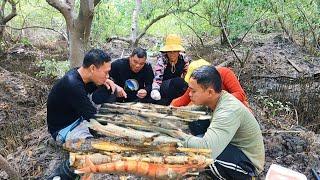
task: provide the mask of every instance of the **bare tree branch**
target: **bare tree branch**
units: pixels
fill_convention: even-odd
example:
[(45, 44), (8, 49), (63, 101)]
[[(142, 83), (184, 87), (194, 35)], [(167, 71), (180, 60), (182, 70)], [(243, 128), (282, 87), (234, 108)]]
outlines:
[(281, 27), (286, 34), (289, 38), (290, 41), (293, 42), (294, 42), (294, 40), (292, 36), (292, 35), (287, 28), (286, 29), (285, 23), (282, 17), (279, 16), (279, 13), (277, 8), (273, 2), (271, 1), (273, 0), (268, 1), (270, 2), (272, 10), (276, 13), (279, 24), (280, 22)]
[(235, 51), (234, 48), (231, 43), (228, 37), (224, 23), (222, 22), (222, 18), (220, 13), (218, 13), (218, 16), (221, 28), (223, 35), (224, 36), (226, 41), (227, 41), (227, 45), (228, 45), (230, 49), (233, 53), (239, 62), (241, 63), (241, 59)]
[(9, 21), (14, 17), (17, 15), (16, 10), (16, 4), (18, 3), (16, 3), (12, 0), (7, 1), (9, 2), (11, 6), (11, 10), (10, 14), (9, 14), (3, 18), (2, 23), (3, 24), (5, 24)]
[(7, 2), (7, 0), (3, 0), (2, 3), (2, 4), (0, 8), (0, 18), (3, 18), (4, 16), (4, 9)]
[[(46, 0), (49, 5), (50, 5), (59, 11), (65, 18), (66, 19), (68, 19), (68, 17), (71, 17), (72, 13), (71, 15), (72, 6), (71, 6), (64, 1), (56, 0)], [(70, 4), (70, 1), (69, 2)]]
[(179, 9), (179, 8), (169, 11), (167, 11), (167, 12), (163, 14), (158, 16), (150, 21), (150, 22), (142, 31), (138, 36), (136, 40), (137, 41), (139, 41), (141, 37), (143, 37), (148, 29), (155, 23), (161, 19), (171, 14), (177, 13), (177, 12), (181, 13), (186, 12), (193, 8), (195, 6), (201, 1), (199, 0), (197, 0), (197, 1), (186, 8), (182, 9)]
[(53, 31), (61, 35), (66, 39), (67, 39), (67, 37), (65, 33), (59, 31), (52, 28), (39, 26), (29, 26), (20, 28), (12, 27), (8, 25), (0, 25), (0, 27), (8, 27), (15, 30), (31, 29), (37, 29), (37, 28), (41, 29), (45, 29)]
[(107, 42), (110, 42), (114, 40), (118, 40), (126, 42), (130, 44), (132, 42), (131, 39), (121, 37), (115, 36), (113, 36), (106, 39)]
[(316, 35), (314, 27), (313, 27), (308, 18), (307, 18), (305, 13), (302, 8), (300, 8), (297, 4), (296, 6), (297, 8), (302, 15), (303, 19), (304, 18), (308, 25), (311, 30), (312, 35), (315, 43), (315, 47), (318, 48), (319, 46), (318, 40), (317, 39), (317, 35)]
[(192, 14), (192, 15), (196, 15), (201, 18), (206, 20), (206, 21), (210, 22), (210, 20), (203, 16), (197, 13), (190, 10), (186, 11)]
[(238, 46), (242, 43), (243, 40), (246, 36), (251, 30), (254, 26), (263, 16), (267, 11), (266, 9), (262, 14), (261, 12), (261, 16), (258, 17), (251, 25), (247, 30), (240, 40), (239, 40), (237, 44), (234, 45), (234, 48)]
[(201, 37), (200, 36), (193, 27), (184, 21), (178, 16), (175, 15), (178, 19), (190, 29), (191, 29), (200, 41), (201, 44), (204, 48), (204, 43)]

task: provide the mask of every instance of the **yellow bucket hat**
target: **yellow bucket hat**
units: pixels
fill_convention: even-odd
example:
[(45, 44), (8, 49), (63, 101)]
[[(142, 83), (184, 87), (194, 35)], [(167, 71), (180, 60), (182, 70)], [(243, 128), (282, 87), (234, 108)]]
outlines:
[(170, 34), (166, 37), (165, 46), (163, 46), (160, 50), (161, 52), (174, 51), (184, 51), (186, 50), (182, 47), (181, 43), (182, 43), (181, 39), (178, 35), (174, 34)]
[(185, 74), (185, 79), (184, 79), (188, 84), (189, 82), (190, 77), (194, 70), (202, 66), (206, 65), (210, 65), (210, 63), (203, 59), (199, 59), (194, 61), (193, 61), (189, 64), (186, 75)]

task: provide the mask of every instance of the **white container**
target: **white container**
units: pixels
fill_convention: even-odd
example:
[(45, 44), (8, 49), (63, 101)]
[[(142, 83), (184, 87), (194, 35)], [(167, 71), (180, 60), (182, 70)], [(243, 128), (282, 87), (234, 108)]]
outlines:
[(266, 180), (307, 180), (307, 177), (304, 175), (300, 173), (284, 167), (280, 166), (281, 165), (272, 164), (269, 169), (266, 176)]

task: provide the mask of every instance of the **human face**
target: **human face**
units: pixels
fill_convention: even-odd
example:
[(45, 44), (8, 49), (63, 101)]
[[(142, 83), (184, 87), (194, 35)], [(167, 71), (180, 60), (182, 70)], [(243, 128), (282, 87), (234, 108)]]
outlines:
[(144, 57), (145, 58), (140, 58), (136, 55), (129, 57), (129, 62), (131, 71), (135, 72), (133, 73), (138, 73), (144, 66), (146, 62), (146, 58)]
[(167, 54), (170, 62), (175, 63), (178, 61), (179, 53), (179, 51), (168, 51)]
[(105, 63), (99, 67), (99, 68), (94, 65), (92, 65), (90, 66), (92, 74), (91, 79), (96, 85), (100, 85), (104, 84), (109, 77), (109, 72), (111, 69), (111, 64), (112, 63), (108, 62), (106, 63)]
[(196, 105), (207, 105), (210, 98), (211, 93), (210, 88), (205, 88), (197, 83), (197, 81), (191, 77), (188, 85), (189, 85), (190, 90), (189, 95), (192, 102)]

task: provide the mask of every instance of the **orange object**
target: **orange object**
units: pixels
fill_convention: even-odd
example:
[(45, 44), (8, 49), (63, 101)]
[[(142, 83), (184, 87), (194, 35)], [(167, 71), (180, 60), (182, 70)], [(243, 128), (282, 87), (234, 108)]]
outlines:
[(119, 161), (108, 163), (98, 165), (94, 165), (87, 157), (86, 162), (87, 166), (83, 168), (75, 170), (75, 173), (80, 174), (84, 173), (85, 175), (83, 179), (91, 179), (89, 174), (94, 173), (114, 173), (118, 174), (127, 173), (134, 174), (140, 176), (148, 177), (154, 179), (175, 179), (180, 178), (185, 175), (197, 169), (203, 169), (208, 164), (204, 163), (202, 166), (197, 164), (174, 165), (150, 163), (146, 162), (129, 160), (127, 161)]
[[(237, 78), (233, 71), (226, 67), (217, 67), (217, 71), (218, 71), (221, 77), (222, 83), (222, 89), (225, 90), (234, 96), (239, 100), (247, 107), (249, 108), (249, 104), (248, 104), (246, 95), (240, 84), (240, 83)], [(175, 107), (186, 106), (191, 102), (189, 94), (190, 90), (189, 87), (186, 92), (180, 97), (175, 99), (171, 102), (171, 105)]]

